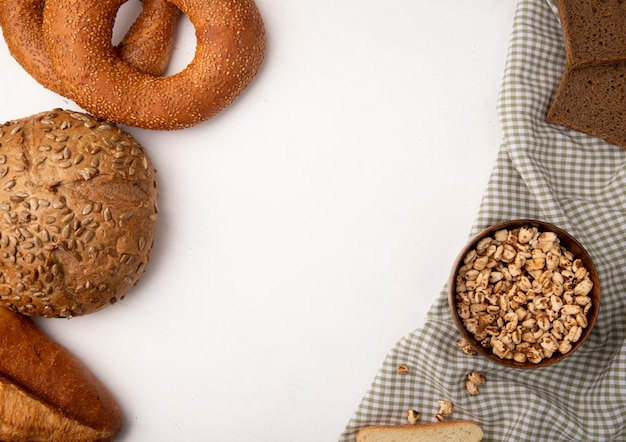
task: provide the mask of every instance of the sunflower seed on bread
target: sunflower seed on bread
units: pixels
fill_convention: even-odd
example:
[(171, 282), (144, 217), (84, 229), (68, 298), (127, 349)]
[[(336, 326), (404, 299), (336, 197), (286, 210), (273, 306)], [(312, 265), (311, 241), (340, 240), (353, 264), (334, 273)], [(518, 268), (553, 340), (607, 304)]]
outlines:
[(71, 317), (95, 312), (122, 299), (143, 273), (149, 260), (157, 222), (157, 196), (156, 173), (144, 148), (128, 133), (113, 124), (82, 113), (56, 109), (0, 125), (0, 286), (0, 305), (30, 316)]

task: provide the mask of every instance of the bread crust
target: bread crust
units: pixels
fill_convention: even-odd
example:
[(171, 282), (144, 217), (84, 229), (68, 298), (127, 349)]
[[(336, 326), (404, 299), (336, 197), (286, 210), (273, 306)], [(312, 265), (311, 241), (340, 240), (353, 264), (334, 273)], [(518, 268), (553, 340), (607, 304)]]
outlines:
[(111, 439), (120, 432), (123, 424), (122, 412), (111, 393), (81, 361), (64, 347), (47, 337), (30, 318), (0, 307), (0, 408), (0, 436), (1, 440), (44, 440), (67, 441), (77, 440), (88, 441)]
[(98, 120), (86, 114), (58, 109), (6, 123), (0, 127), (0, 285), (0, 305), (27, 315), (51, 317), (71, 317), (95, 312), (122, 299), (143, 273), (149, 260), (156, 230), (158, 209), (156, 173), (145, 149), (128, 133), (109, 122)]
[(461, 442), (477, 442), (482, 441), (484, 434), (480, 426), (474, 422), (466, 420), (453, 420), (449, 421), (432, 423), (425, 423), (413, 425), (375, 425), (364, 427), (357, 433), (356, 442), (452, 442), (456, 441)]

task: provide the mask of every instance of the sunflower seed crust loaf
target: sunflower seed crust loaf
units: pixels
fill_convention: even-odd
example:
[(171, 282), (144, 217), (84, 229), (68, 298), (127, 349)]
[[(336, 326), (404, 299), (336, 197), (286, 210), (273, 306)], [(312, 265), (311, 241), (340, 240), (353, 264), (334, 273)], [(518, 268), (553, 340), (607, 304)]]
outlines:
[(79, 112), (56, 109), (0, 125), (0, 305), (27, 315), (50, 317), (71, 317), (92, 313), (123, 299), (128, 290), (136, 284), (148, 263), (156, 229), (158, 211), (156, 173), (145, 150), (130, 134), (113, 124)]

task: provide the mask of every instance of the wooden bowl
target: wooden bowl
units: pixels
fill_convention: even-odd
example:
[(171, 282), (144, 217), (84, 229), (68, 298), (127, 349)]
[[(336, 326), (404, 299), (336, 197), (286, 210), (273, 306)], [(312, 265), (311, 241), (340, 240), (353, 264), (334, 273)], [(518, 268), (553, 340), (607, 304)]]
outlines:
[[(451, 272), (448, 287), (448, 297), (452, 315), (456, 325), (467, 342), (477, 353), (499, 364), (511, 367), (528, 369), (548, 366), (562, 360), (572, 354), (582, 345), (593, 329), (599, 311), (600, 299), (600, 285), (596, 269), (589, 255), (580, 243), (568, 233), (554, 225), (546, 222), (528, 219), (522, 219), (503, 222), (487, 228), (470, 240), (460, 253), (455, 262)], [(560, 241), (560, 245), (573, 254), (575, 259), (580, 259), (587, 271), (593, 286), (587, 296), (591, 298), (592, 306), (586, 315), (587, 325), (583, 330), (579, 340), (573, 343), (570, 351), (561, 354), (557, 349), (550, 357), (544, 357), (540, 362), (518, 361), (510, 358), (511, 354), (506, 357), (497, 356), (492, 349), (482, 345), (466, 328), (460, 316), (457, 306), (457, 297), (456, 282), (459, 271), (464, 265), (465, 258), (470, 251), (476, 248), (477, 244), (485, 237), (494, 237), (495, 233), (504, 229), (511, 231), (523, 227), (537, 228), (539, 232), (554, 232)]]

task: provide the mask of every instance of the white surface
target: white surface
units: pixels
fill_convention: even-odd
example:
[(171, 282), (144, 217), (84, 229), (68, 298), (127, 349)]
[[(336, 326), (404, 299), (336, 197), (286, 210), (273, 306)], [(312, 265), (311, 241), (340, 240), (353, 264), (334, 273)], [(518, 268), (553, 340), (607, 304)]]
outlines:
[[(126, 417), (122, 441), (335, 441), (366, 391), (387, 351), (404, 335), (422, 324), (424, 315), (445, 282), (453, 259), (468, 237), (502, 137), (495, 109), (515, 7), (515, 1), (475, 0), (257, 0), (267, 28), (268, 50), (262, 70), (244, 95), (214, 119), (190, 129), (170, 133), (128, 129), (147, 148), (157, 168), (160, 188), (160, 222), (153, 256), (145, 276), (124, 301), (95, 314), (70, 320), (37, 320), (42, 328), (83, 360), (116, 395)], [(55, 107), (79, 108), (38, 85), (17, 65), (0, 42), (1, 121), (15, 119)], [(189, 24), (183, 22), (176, 48), (177, 61), (191, 59), (194, 44)]]

